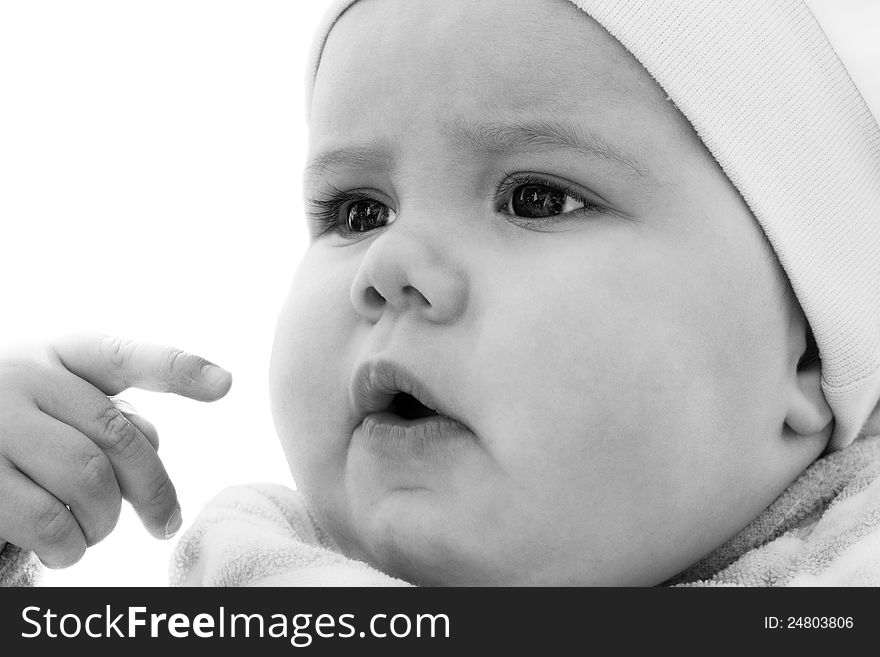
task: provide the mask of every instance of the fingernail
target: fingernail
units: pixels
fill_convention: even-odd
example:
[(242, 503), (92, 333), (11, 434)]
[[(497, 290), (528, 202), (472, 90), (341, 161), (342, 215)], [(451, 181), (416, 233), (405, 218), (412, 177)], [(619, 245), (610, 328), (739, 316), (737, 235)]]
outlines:
[(182, 525), (182, 518), (180, 506), (177, 506), (167, 522), (165, 529), (165, 538), (170, 539), (178, 532)]
[(220, 387), (226, 384), (231, 377), (231, 374), (227, 371), (217, 366), (209, 365), (204, 368), (202, 372), (203, 379), (210, 385), (213, 387)]

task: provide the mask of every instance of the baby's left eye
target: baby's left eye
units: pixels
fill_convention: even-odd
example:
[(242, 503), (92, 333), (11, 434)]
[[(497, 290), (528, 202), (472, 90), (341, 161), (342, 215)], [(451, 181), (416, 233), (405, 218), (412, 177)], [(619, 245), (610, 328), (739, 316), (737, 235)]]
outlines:
[(383, 203), (372, 199), (361, 199), (353, 201), (348, 207), (346, 223), (347, 230), (354, 233), (364, 233), (382, 227), (394, 221), (395, 213)]
[(581, 209), (588, 208), (588, 203), (578, 198), (559, 186), (537, 182), (528, 182), (514, 187), (504, 210), (509, 214), (530, 219), (544, 218), (562, 215)]

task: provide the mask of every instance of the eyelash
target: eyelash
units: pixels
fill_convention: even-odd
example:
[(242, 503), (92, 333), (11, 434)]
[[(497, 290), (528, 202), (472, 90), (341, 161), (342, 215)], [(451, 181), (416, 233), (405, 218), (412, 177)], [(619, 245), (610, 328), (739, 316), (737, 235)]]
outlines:
[(377, 200), (372, 196), (363, 192), (341, 190), (332, 185), (328, 185), (329, 192), (327, 196), (323, 198), (310, 199), (309, 203), (313, 209), (309, 214), (310, 220), (318, 226), (318, 237), (334, 232), (344, 235), (348, 235), (340, 222), (340, 213), (345, 206), (358, 201)]
[[(493, 205), (497, 211), (512, 217), (515, 222), (529, 225), (552, 224), (562, 220), (572, 213), (532, 219), (511, 214), (505, 211), (511, 200), (511, 193), (519, 187), (526, 185), (542, 185), (560, 192), (583, 204), (584, 207), (572, 212), (595, 213), (606, 209), (590, 200), (566, 183), (536, 174), (510, 174), (502, 171), (504, 179), (493, 194)], [(329, 184), (329, 193), (323, 198), (316, 198), (308, 200), (313, 210), (308, 215), (318, 228), (318, 237), (334, 232), (349, 237), (364, 233), (350, 233), (345, 230), (340, 220), (340, 215), (343, 209), (352, 203), (360, 201), (378, 201), (374, 195), (357, 191), (344, 191)]]

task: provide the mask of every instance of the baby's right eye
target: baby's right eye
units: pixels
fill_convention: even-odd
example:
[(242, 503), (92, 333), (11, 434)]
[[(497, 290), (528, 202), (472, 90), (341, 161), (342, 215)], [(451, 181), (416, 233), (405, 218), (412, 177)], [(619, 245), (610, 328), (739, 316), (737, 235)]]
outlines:
[(345, 236), (368, 232), (388, 225), (396, 219), (396, 213), (389, 206), (368, 193), (359, 191), (345, 192), (333, 189), (333, 194), (327, 198), (315, 199), (310, 202), (313, 210), (310, 214), (313, 220), (318, 226), (318, 234), (336, 233)]

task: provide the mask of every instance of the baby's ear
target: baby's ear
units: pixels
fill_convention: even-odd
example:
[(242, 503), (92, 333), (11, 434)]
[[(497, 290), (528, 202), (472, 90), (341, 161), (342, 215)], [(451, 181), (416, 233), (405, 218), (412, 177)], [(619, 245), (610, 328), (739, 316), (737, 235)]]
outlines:
[(833, 420), (833, 413), (824, 396), (821, 384), (821, 363), (815, 341), (810, 330), (806, 327), (805, 334), (802, 328), (797, 344), (802, 346), (795, 371), (789, 381), (789, 398), (786, 425), (794, 433), (801, 436), (817, 436), (828, 431)]

